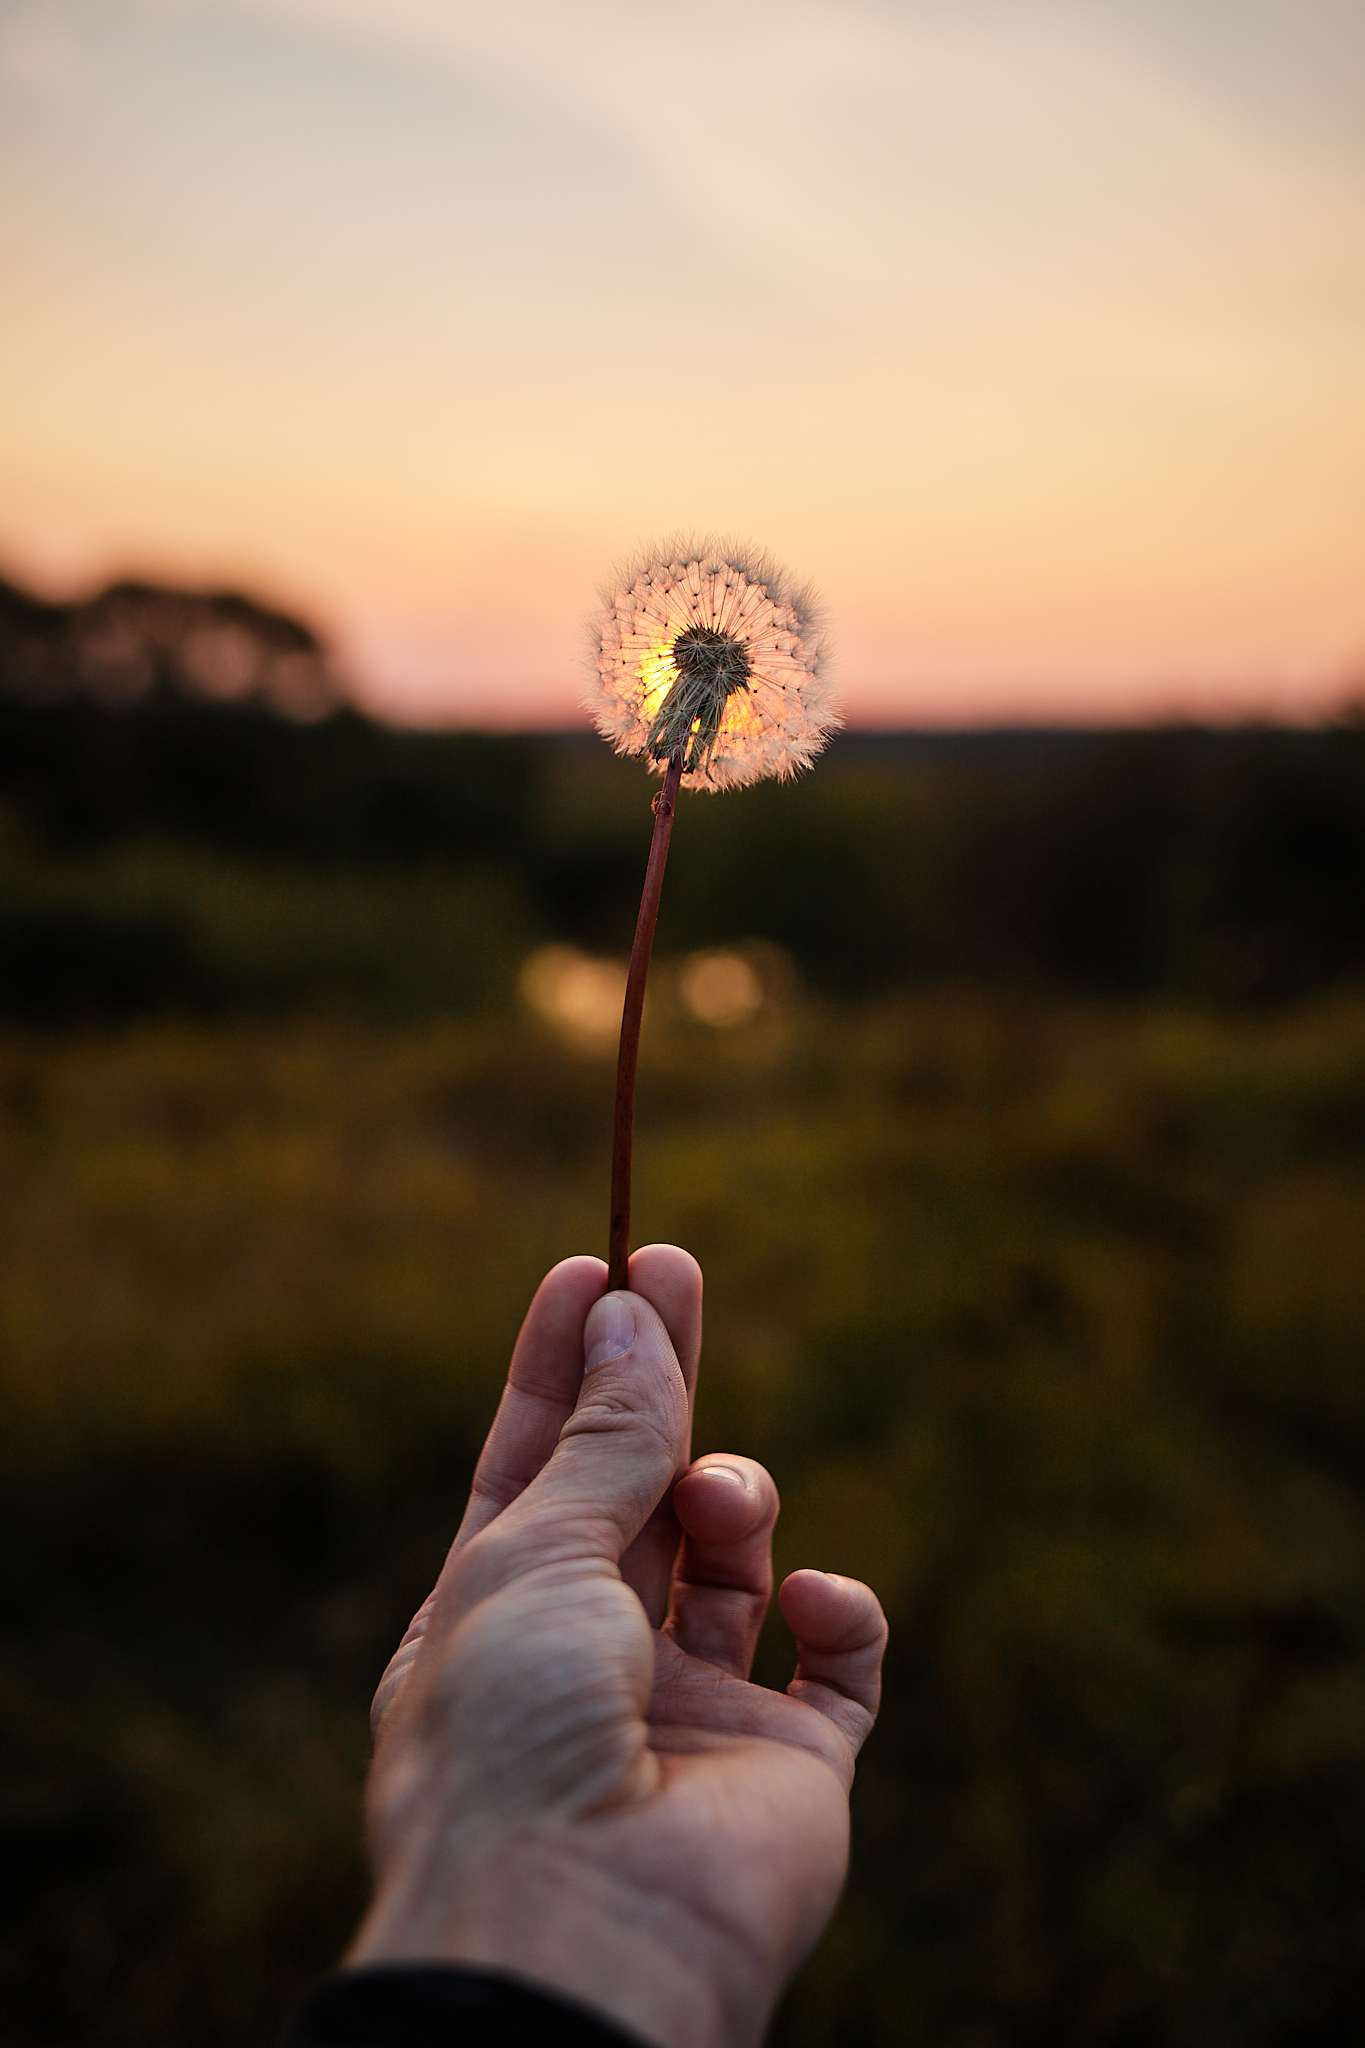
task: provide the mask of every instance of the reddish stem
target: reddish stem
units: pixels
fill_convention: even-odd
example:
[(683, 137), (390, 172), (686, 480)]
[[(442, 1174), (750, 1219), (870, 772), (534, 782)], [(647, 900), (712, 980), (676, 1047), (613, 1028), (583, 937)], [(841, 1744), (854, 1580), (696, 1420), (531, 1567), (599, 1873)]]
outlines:
[(630, 962), (623, 1011), (617, 1070), (613, 1127), (608, 1289), (626, 1288), (630, 1243), (631, 1173), (635, 1084), (644, 995), (682, 767), (681, 754), (669, 760), (661, 792), (655, 800), (655, 823)]

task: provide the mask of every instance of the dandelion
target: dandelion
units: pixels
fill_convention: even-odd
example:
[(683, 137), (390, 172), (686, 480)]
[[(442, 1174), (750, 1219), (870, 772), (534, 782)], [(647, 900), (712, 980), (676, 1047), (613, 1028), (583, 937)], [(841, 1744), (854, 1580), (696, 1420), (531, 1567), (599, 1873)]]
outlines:
[(774, 776), (783, 778), (807, 768), (840, 721), (834, 708), (820, 608), (810, 588), (798, 588), (768, 557), (727, 542), (675, 540), (630, 562), (602, 592), (603, 608), (592, 624), (591, 657), (596, 677), (590, 702), (599, 731), (623, 754), (645, 756), (661, 773), (679, 755), (683, 787), (719, 790)]
[(655, 802), (655, 824), (624, 1000), (615, 1098), (608, 1286), (627, 1285), (634, 1091), (644, 992), (678, 790), (682, 787), (717, 791), (770, 777), (786, 778), (808, 767), (838, 723), (818, 605), (809, 587), (798, 587), (767, 556), (725, 541), (678, 539), (633, 559), (606, 588), (590, 634), (595, 677), (590, 703), (599, 730), (621, 754), (643, 757), (665, 780)]

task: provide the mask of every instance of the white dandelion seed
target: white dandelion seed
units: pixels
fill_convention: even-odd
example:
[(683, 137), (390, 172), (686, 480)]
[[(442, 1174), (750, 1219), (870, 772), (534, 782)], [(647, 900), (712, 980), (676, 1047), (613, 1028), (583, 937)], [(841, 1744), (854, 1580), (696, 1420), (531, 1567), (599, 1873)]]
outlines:
[(715, 791), (770, 777), (786, 778), (806, 768), (839, 725), (819, 605), (810, 587), (800, 588), (764, 554), (723, 540), (677, 537), (628, 561), (601, 593), (602, 608), (592, 622), (590, 655), (595, 677), (588, 703), (599, 730), (621, 754), (647, 757), (659, 773), (679, 758), (682, 786)]

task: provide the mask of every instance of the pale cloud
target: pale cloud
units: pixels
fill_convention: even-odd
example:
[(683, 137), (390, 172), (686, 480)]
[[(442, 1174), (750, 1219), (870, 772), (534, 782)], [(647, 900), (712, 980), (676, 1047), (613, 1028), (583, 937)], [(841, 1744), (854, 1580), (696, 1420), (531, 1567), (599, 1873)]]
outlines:
[[(1150, 275), (1189, 273), (1188, 252), (1216, 235), (1221, 267), (1259, 256), (1314, 220), (1337, 221), (1363, 201), (1365, 146), (1339, 158), (1315, 131), (1275, 134), (1271, 147), (1239, 95), (1210, 91), (1192, 25), (1219, 11), (1206, 2), (1177, 12), (1140, 0), (1002, 7), (987, 0), (880, 7), (853, 0), (697, 0), (685, 10), (643, 0), (503, 0), (495, 7), (430, 0), (226, 0), (233, 10), (305, 28), (312, 36), (447, 68), (566, 130), (617, 138), (716, 240), (681, 257), (726, 256), (762, 270), (784, 260), (815, 268), (824, 283), (903, 302), (930, 298), (952, 252), (960, 273), (1000, 260), (1021, 271), (1041, 258), (1053, 283), (1120, 250)], [(1355, 64), (1333, 64), (1331, 45), (1306, 36), (1299, 2), (1255, 0), (1265, 78), (1304, 79), (1304, 47), (1322, 52), (1315, 78), (1365, 82), (1365, 38), (1345, 39)], [(1247, 37), (1229, 34), (1226, 50), (1246, 67)], [(1320, 25), (1332, 16), (1331, 0), (1303, 0)], [(1278, 72), (1267, 52), (1266, 19), (1277, 25)]]

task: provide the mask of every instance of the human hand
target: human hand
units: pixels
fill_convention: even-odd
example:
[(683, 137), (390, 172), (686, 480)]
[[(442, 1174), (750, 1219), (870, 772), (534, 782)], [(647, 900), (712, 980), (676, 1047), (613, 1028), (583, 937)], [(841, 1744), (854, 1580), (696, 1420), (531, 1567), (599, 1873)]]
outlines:
[(771, 1537), (779, 1501), (768, 1473), (747, 1458), (713, 1453), (689, 1465), (690, 1409), (701, 1336), (701, 1272), (683, 1251), (655, 1245), (632, 1257), (631, 1291), (605, 1296), (605, 1266), (585, 1256), (559, 1264), (539, 1287), (515, 1348), (507, 1388), (476, 1472), (468, 1508), (439, 1579), (387, 1670), (375, 1700), (376, 1749), (366, 1801), (376, 1894), (346, 1964), (438, 1962), (505, 1970), (576, 1999), (664, 2048), (756, 2043), (780, 1991), (826, 1923), (844, 1879), (853, 1760), (876, 1712), (885, 1625), (875, 1597), (857, 1582), (800, 1570), (780, 1588), (779, 1605), (798, 1642), (797, 1674), (785, 1695), (746, 1682), (771, 1589)]

